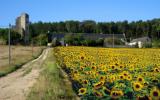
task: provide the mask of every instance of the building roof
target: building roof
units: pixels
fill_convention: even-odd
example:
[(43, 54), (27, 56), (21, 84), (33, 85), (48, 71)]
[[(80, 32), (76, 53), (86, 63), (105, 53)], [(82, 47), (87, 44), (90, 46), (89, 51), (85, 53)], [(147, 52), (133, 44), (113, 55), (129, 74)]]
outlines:
[[(124, 35), (125, 34), (113, 34), (115, 35), (111, 34), (105, 34), (91, 33), (82, 33), (82, 35), (84, 38), (93, 40), (101, 38), (112, 38), (114, 35), (114, 38), (125, 38)], [(55, 37), (59, 39), (60, 38), (65, 38), (63, 37), (69, 33), (64, 34), (66, 33), (54, 33), (52, 36), (53, 39)], [(74, 35), (72, 36), (77, 35), (77, 33), (73, 33), (70, 35)]]
[(150, 38), (146, 36), (146, 37), (137, 38), (132, 40), (131, 43), (140, 41), (143, 42), (150, 42), (152, 40)]

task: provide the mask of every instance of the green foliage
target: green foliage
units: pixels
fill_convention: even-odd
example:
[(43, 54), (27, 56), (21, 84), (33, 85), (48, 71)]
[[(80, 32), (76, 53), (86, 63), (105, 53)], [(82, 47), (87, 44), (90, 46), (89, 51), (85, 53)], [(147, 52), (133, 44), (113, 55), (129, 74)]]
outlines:
[(143, 46), (145, 48), (152, 48), (152, 44), (150, 43), (144, 43)]
[(156, 39), (152, 41), (152, 46), (156, 48), (160, 47), (160, 40)]
[(93, 40), (89, 39), (85, 39), (85, 37), (80, 33), (75, 34), (71, 34), (67, 33), (69, 34), (65, 35), (64, 39), (67, 44), (72, 45), (81, 46), (79, 45), (88, 46), (103, 46), (103, 39)]
[(70, 20), (72, 21), (66, 21), (65, 24), (66, 22), (66, 26), (67, 32), (73, 33), (77, 33), (79, 30), (79, 22), (78, 21), (74, 21)]
[[(7, 44), (8, 42), (8, 34), (9, 30), (7, 29), (0, 29), (0, 41), (4, 43), (2, 44)], [(16, 44), (20, 42), (21, 40), (21, 35), (18, 33), (12, 30), (11, 31), (10, 35), (11, 33), (11, 44)]]
[(116, 38), (112, 39), (114, 38), (106, 38), (104, 43), (107, 45), (112, 45), (114, 42), (114, 45), (124, 45), (124, 44), (120, 39)]
[(142, 21), (142, 20), (134, 22), (135, 21), (131, 22), (126, 21), (118, 22), (97, 22), (90, 20), (86, 20), (81, 22), (77, 21), (69, 20), (71, 21), (59, 22), (46, 23), (40, 22), (31, 24), (30, 27), (30, 32), (32, 35), (32, 37), (36, 37), (37, 36), (41, 33), (47, 33), (48, 31), (56, 33), (96, 33), (111, 34), (115, 33), (116, 34), (120, 34), (125, 33), (127, 38), (135, 38), (144, 36), (148, 36), (154, 38), (160, 38), (160, 28), (159, 23), (160, 19), (152, 19), (154, 20)]
[(68, 43), (70, 45), (83, 45), (84, 42), (85, 44), (84, 40), (84, 36), (83, 38), (82, 34), (72, 35), (74, 34), (68, 34), (64, 37), (66, 38), (64, 39), (66, 43)]
[(67, 36), (66, 34), (64, 38), (66, 43), (71, 44), (73, 43), (73, 39), (71, 34), (67, 34)]
[(39, 35), (33, 39), (34, 43), (34, 44), (42, 46), (43, 45), (47, 45), (48, 39), (46, 34), (41, 34)]
[(87, 21), (83, 21), (80, 26), (81, 26), (80, 29), (81, 27), (81, 32), (84, 33), (96, 33), (96, 22), (91, 20), (85, 20)]

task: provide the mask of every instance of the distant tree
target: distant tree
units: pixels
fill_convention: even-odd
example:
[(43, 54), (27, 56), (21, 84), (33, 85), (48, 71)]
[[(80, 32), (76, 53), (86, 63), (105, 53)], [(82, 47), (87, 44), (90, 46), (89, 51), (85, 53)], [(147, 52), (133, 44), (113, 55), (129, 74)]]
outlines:
[(160, 23), (160, 19), (155, 19), (151, 20), (144, 21), (140, 20), (138, 21), (128, 22), (127, 20), (120, 22), (102, 22), (96, 23), (95, 21), (89, 20), (82, 21), (82, 22), (70, 20), (71, 21), (59, 22), (52, 22), (45, 23), (40, 21), (36, 23), (31, 23), (30, 30), (31, 35), (32, 37), (36, 37), (40, 34), (45, 34), (49, 31), (53, 33), (95, 33), (112, 34), (120, 34), (125, 33), (127, 39), (132, 38), (132, 39), (135, 38), (146, 36), (148, 36), (154, 38), (159, 38), (160, 36), (160, 31), (159, 27)]
[(79, 22), (77, 21), (66, 21), (65, 24), (66, 22), (66, 26), (67, 32), (72, 33), (78, 33), (79, 31)]
[(109, 34), (110, 32), (110, 27), (108, 23), (98, 23), (97, 26), (98, 33)]
[(160, 39), (160, 24), (159, 25), (158, 24), (156, 28), (157, 34), (157, 38)]
[(66, 25), (66, 23), (64, 22), (59, 22), (58, 25), (58, 32), (61, 33), (67, 32)]
[(43, 45), (47, 45), (48, 39), (46, 34), (41, 34), (36, 37), (34, 38), (33, 39), (34, 44), (41, 46)]
[(81, 32), (84, 33), (96, 33), (96, 22), (91, 20), (88, 20), (84, 21), (80, 24)]
[(65, 34), (64, 40), (67, 44), (72, 45), (73, 43), (73, 39), (72, 34), (67, 34), (66, 36)]

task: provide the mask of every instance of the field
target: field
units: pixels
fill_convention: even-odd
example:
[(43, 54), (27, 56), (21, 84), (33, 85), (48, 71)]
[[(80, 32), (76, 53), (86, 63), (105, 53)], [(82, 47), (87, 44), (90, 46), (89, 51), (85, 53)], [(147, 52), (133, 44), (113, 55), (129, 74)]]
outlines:
[(0, 45), (0, 76), (2, 76), (6, 75), (6, 74), (11, 72), (15, 70), (25, 63), (39, 56), (42, 51), (42, 47), (33, 47), (33, 53), (32, 51), (32, 47), (25, 46), (27, 47), (21, 46), (12, 46), (11, 49), (11, 66), (9, 66), (8, 57), (8, 46)]
[(120, 48), (122, 49), (114, 48), (101, 48), (81, 47), (57, 47), (54, 49), (55, 55), (60, 66), (66, 71), (69, 76), (72, 83), (73, 88), (77, 94), (82, 98), (80, 99), (92, 99), (90, 100), (99, 99), (118, 99), (122, 100), (127, 99), (132, 99), (132, 100), (136, 99), (151, 100), (151, 99), (156, 100), (160, 99), (160, 49), (136, 49)]

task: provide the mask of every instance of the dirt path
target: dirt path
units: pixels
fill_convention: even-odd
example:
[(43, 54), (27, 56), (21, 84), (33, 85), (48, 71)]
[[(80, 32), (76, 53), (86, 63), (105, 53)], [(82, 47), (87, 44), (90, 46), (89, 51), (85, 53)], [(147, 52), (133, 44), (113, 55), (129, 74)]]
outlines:
[(32, 87), (38, 77), (41, 70), (41, 68), (40, 68), (47, 56), (49, 49), (45, 49), (41, 55), (36, 59), (26, 64), (20, 69), (4, 77), (0, 78), (0, 100), (25, 100), (25, 98), (29, 92), (29, 88)]

